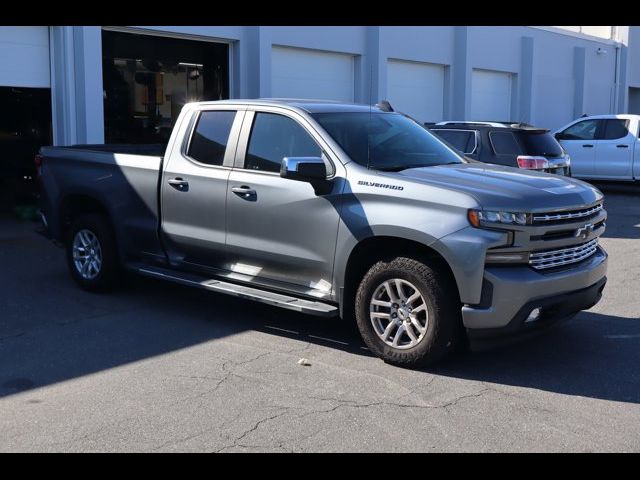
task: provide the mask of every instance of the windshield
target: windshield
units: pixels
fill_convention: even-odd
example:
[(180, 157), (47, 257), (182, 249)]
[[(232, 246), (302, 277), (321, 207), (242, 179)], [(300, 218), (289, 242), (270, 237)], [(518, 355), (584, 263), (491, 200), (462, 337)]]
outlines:
[(563, 154), (561, 147), (554, 137), (550, 134), (545, 132), (546, 133), (522, 133), (518, 136), (524, 148), (526, 155), (539, 155), (551, 157), (557, 157)]
[(349, 156), (355, 163), (379, 170), (398, 170), (455, 163), (456, 164), (465, 163), (464, 159), (425, 129), (411, 120), (397, 113), (363, 112), (342, 112), (340, 113), (317, 113), (312, 115)]

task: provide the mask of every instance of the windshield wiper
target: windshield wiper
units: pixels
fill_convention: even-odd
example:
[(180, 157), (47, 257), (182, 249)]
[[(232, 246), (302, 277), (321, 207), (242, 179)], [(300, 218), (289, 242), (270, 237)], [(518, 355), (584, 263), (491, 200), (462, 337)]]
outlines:
[(444, 165), (455, 164), (460, 164), (463, 162), (446, 162), (448, 163), (428, 164), (418, 164), (410, 165), (412, 164), (404, 165), (382, 165), (378, 166), (374, 165), (370, 168), (382, 171), (395, 171), (395, 172), (404, 170), (408, 169), (419, 168), (431, 167)]
[(427, 166), (428, 165), (400, 165), (378, 166), (374, 165), (370, 167), (375, 170), (384, 171), (389, 171), (396, 172), (401, 171), (407, 169), (415, 168), (419, 168)]

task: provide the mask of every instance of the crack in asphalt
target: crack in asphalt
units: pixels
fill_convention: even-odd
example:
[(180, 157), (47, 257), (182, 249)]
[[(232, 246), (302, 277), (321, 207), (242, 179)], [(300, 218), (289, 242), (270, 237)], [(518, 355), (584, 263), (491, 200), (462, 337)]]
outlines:
[(349, 400), (335, 398), (317, 397), (308, 397), (317, 400), (339, 403), (337, 405), (327, 410), (315, 410), (308, 412), (300, 417), (323, 413), (329, 413), (335, 411), (340, 408), (367, 408), (381, 406), (385, 406), (402, 408), (433, 409), (448, 408), (456, 405), (461, 401), (466, 399), (479, 397), (490, 391), (495, 391), (489, 387), (485, 387), (479, 391), (472, 394), (464, 395), (458, 397), (446, 403), (436, 405), (430, 404), (421, 405), (419, 404), (401, 403), (388, 401), (382, 401), (365, 403)]
[(219, 453), (226, 449), (235, 447), (240, 446), (244, 446), (238, 443), (248, 435), (255, 431), (264, 423), (275, 419), (281, 417), (290, 411), (291, 407), (277, 407), (279, 408), (283, 408), (284, 410), (277, 414), (261, 419), (257, 422), (250, 428), (246, 430), (239, 436), (234, 439), (232, 445), (226, 445), (218, 449), (213, 451), (212, 453)]

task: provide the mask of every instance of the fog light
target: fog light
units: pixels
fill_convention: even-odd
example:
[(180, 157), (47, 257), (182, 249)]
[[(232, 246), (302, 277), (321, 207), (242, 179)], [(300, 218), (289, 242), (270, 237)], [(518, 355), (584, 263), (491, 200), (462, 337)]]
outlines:
[(539, 308), (534, 308), (530, 313), (525, 321), (525, 323), (533, 322), (538, 320), (540, 317), (541, 313), (541, 309)]

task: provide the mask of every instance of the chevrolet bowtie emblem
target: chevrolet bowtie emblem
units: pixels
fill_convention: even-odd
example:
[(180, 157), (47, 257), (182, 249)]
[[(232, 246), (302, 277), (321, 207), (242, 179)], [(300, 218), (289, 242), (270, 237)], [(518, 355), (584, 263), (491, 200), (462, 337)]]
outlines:
[(576, 229), (574, 237), (581, 237), (585, 240), (594, 229), (594, 225), (590, 223), (586, 223), (583, 227)]

